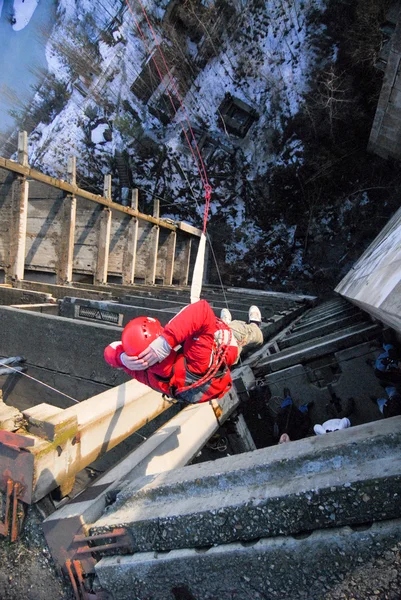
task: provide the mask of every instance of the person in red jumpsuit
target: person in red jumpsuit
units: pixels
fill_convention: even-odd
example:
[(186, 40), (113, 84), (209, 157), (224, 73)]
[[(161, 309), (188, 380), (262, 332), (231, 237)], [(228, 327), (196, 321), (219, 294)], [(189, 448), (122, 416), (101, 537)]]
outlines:
[(207, 301), (201, 300), (184, 308), (163, 328), (158, 320), (148, 317), (139, 317), (129, 322), (123, 330), (121, 341), (114, 342), (105, 348), (104, 357), (107, 363), (115, 368), (120, 368), (137, 380), (162, 393), (179, 401), (194, 403), (204, 402), (222, 397), (233, 387), (229, 368), (236, 363), (243, 347), (250, 344), (257, 346), (263, 344), (263, 336), (260, 329), (261, 315), (258, 307), (252, 306), (249, 311), (249, 323), (238, 321), (231, 321), (231, 315), (227, 309), (222, 310), (222, 320), (217, 318)]

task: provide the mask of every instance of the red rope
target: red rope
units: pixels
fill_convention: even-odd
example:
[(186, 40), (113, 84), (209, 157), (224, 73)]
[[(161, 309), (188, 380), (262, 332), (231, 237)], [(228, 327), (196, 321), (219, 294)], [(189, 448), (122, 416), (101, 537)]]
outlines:
[[(189, 118), (180, 95), (170, 71), (165, 58), (145, 9), (141, 0), (137, 0), (140, 6), (153, 37), (155, 43), (164, 65), (171, 85), (179, 102), (181, 108), (183, 112), (188, 125), (188, 129), (192, 137), (196, 152), (195, 154), (191, 141), (188, 136), (187, 132), (181, 120), (179, 121), (193, 158), (198, 169), (199, 173), (205, 192), (205, 205), (203, 227), (203, 233), (206, 233), (207, 221), (209, 212), (212, 188), (209, 183), (207, 175), (206, 167), (202, 158), (199, 147), (197, 143), (195, 135), (191, 126)], [(128, 8), (137, 27), (146, 49), (154, 64), (162, 83), (164, 77), (158, 65), (154, 55), (151, 55), (145, 36), (137, 20), (130, 4), (129, 0), (125, 0)], [(175, 115), (177, 115), (178, 111), (171, 95), (167, 87), (166, 91)]]
[[(213, 378), (221, 366), (225, 361), (231, 343), (232, 337), (232, 333), (231, 329), (228, 329), (229, 335), (228, 343), (218, 347), (215, 341), (213, 352), (213, 359), (212, 363), (207, 372), (203, 375), (201, 379), (187, 386), (179, 388), (175, 391), (175, 395), (179, 395), (179, 394), (195, 387), (199, 387), (204, 383)], [(226, 330), (224, 327), (224, 329), (220, 327), (220, 330)]]

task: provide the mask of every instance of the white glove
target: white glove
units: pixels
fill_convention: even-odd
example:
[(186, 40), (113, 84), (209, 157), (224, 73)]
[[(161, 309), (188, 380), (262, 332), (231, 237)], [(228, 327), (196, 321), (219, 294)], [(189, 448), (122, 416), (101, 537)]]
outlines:
[(168, 357), (172, 349), (168, 343), (163, 336), (160, 336), (150, 344), (143, 352), (138, 355), (138, 358), (145, 362), (148, 367), (152, 366), (158, 362), (162, 362), (166, 358)]
[(351, 426), (350, 420), (345, 417), (341, 419), (331, 419), (325, 422), (321, 425), (317, 423), (314, 427), (314, 431), (316, 435), (321, 435), (325, 434), (329, 432), (340, 430), (347, 428)]
[[(231, 332), (225, 329), (221, 330), (217, 330), (214, 335), (214, 338), (218, 346), (225, 345), (235, 346), (237, 347), (238, 346), (237, 341), (234, 336)], [(231, 335), (231, 339), (230, 341), (230, 337)]]
[(130, 356), (123, 352), (120, 356), (120, 360), (123, 365), (128, 369), (132, 371), (139, 371), (147, 369), (149, 365), (145, 361), (134, 356)]

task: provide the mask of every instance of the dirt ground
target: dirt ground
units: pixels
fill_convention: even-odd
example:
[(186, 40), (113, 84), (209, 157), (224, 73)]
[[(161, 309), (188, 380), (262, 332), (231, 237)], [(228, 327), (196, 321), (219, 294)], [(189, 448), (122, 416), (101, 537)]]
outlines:
[(12, 543), (0, 538), (0, 600), (73, 600), (74, 596), (70, 584), (57, 572), (45, 540), (41, 526), (42, 518), (36, 506), (31, 506), (28, 511), (22, 534), (17, 542)]
[[(41, 516), (36, 507), (31, 507), (28, 512), (22, 535), (16, 543), (12, 544), (3, 540), (0, 543), (0, 600), (75, 600), (70, 584), (57, 571), (48, 550), (41, 528)], [(365, 565), (346, 576), (341, 584), (333, 587), (331, 582), (320, 576), (317, 568), (316, 577), (321, 583), (321, 595), (309, 598), (309, 600), (401, 600), (401, 544), (398, 544), (370, 563), (369, 568)], [(285, 600), (287, 599), (274, 596), (274, 600)]]

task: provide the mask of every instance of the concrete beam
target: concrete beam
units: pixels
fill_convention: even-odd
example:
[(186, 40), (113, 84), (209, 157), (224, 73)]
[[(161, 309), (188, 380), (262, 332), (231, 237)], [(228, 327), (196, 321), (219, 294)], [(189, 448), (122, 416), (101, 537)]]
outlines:
[(2, 287), (0, 289), (0, 305), (30, 304), (45, 303), (55, 303), (55, 300), (50, 293), (42, 293), (44, 292), (26, 290), (10, 287)]
[(308, 537), (299, 539), (281, 536), (271, 539), (262, 538), (246, 545), (236, 543), (201, 549), (185, 549), (164, 553), (139, 553), (132, 555), (102, 558), (95, 566), (97, 583), (116, 600), (128, 600), (148, 597), (154, 600), (169, 600), (175, 598), (214, 598), (222, 600), (264, 600), (272, 598), (291, 600), (332, 598), (377, 598), (378, 588), (394, 597), (391, 590), (398, 590), (398, 568), (401, 543), (401, 519), (374, 524), (365, 530), (355, 531), (348, 527), (316, 531)]
[(228, 291), (240, 294), (258, 296), (266, 298), (271, 297), (269, 298), (289, 299), (294, 301), (310, 303), (315, 303), (319, 299), (315, 296), (296, 294), (291, 294), (279, 292), (268, 291), (255, 289), (245, 288), (237, 288), (228, 288)]
[(103, 302), (66, 297), (60, 303), (60, 316), (67, 318), (94, 322), (94, 321), (113, 324), (123, 327), (132, 319), (142, 315), (156, 317), (164, 325), (176, 314), (181, 310), (181, 306), (163, 309), (148, 308), (147, 305), (139, 307), (117, 303)]
[[(156, 317), (164, 325), (187, 304), (169, 303), (163, 307), (163, 300), (156, 304), (157, 308), (151, 307), (156, 303), (149, 302), (150, 306), (149, 308), (147, 301), (141, 302), (139, 306), (116, 303), (117, 302), (104, 302), (77, 298), (65, 297), (60, 303), (60, 316), (68, 318), (97, 321), (124, 326), (130, 320), (136, 317), (144, 315)], [(236, 318), (247, 321), (247, 314), (243, 311), (232, 311), (233, 318)], [(216, 316), (220, 316), (220, 309), (213, 308)], [(94, 311), (92, 317), (90, 311)]]
[(352, 305), (340, 308), (333, 311), (329, 317), (318, 315), (313, 318), (309, 319), (306, 316), (302, 318), (294, 328), (293, 331), (301, 331), (306, 328), (310, 326), (310, 323), (314, 323), (316, 326), (325, 322), (329, 319), (334, 318), (338, 318), (348, 316), (352, 314), (356, 314), (360, 312), (357, 308)]
[(59, 310), (58, 304), (48, 303), (40, 303), (36, 304), (12, 304), (10, 307), (23, 310), (36, 312), (58, 316)]
[(168, 409), (170, 404), (163, 399), (161, 395), (133, 379), (132, 381), (107, 391), (63, 410), (50, 405), (44, 404), (23, 411), (23, 415), (26, 420), (26, 434), (22, 434), (20, 429), (18, 434), (9, 433), (5, 440), (0, 431), (0, 472), (5, 473), (15, 482), (21, 483), (23, 487), (19, 499), (28, 504), (35, 503), (57, 487), (61, 487), (64, 495), (68, 494), (73, 486), (76, 474), (100, 456), (104, 454), (156, 416)]
[(401, 517), (401, 509), (398, 492), (401, 481), (401, 461), (400, 457), (401, 437), (401, 416), (302, 440), (193, 466), (140, 481), (122, 490), (113, 506), (90, 529), (90, 535), (103, 534), (123, 525), (132, 539), (132, 551), (165, 551), (178, 548), (207, 546), (238, 541), (248, 541), (260, 537), (294, 534), (317, 529)]
[(316, 326), (312, 322), (308, 328), (300, 332), (294, 332), (279, 340), (278, 343), (280, 349), (288, 348), (307, 341), (310, 340), (319, 338), (331, 333), (346, 329), (355, 324), (361, 322), (366, 322), (366, 317), (363, 313), (359, 312), (348, 317), (328, 319), (321, 324)]
[(52, 284), (25, 280), (17, 282), (16, 288), (24, 290), (31, 290), (50, 294), (57, 299), (61, 299), (68, 295), (71, 296), (97, 300), (113, 299), (113, 293), (108, 287), (104, 290), (99, 290), (92, 286), (89, 287), (73, 285), (69, 286)]
[(75, 551), (74, 536), (86, 531), (87, 527), (101, 516), (107, 506), (110, 495), (114, 490), (118, 490), (144, 476), (150, 476), (184, 466), (194, 458), (198, 452), (238, 406), (239, 398), (232, 389), (221, 401), (188, 406), (179, 413), (115, 466), (99, 478), (73, 501), (63, 506), (47, 518), (43, 524), (45, 535), (54, 560), (61, 568)]
[(300, 363), (304, 363), (308, 361), (342, 349), (351, 346), (364, 342), (375, 337), (381, 332), (381, 328), (375, 324), (367, 325), (363, 323), (351, 327), (344, 331), (333, 333), (318, 339), (301, 343), (294, 347), (287, 349), (263, 359), (257, 365), (258, 370), (262, 373), (267, 373), (280, 370), (294, 365)]

